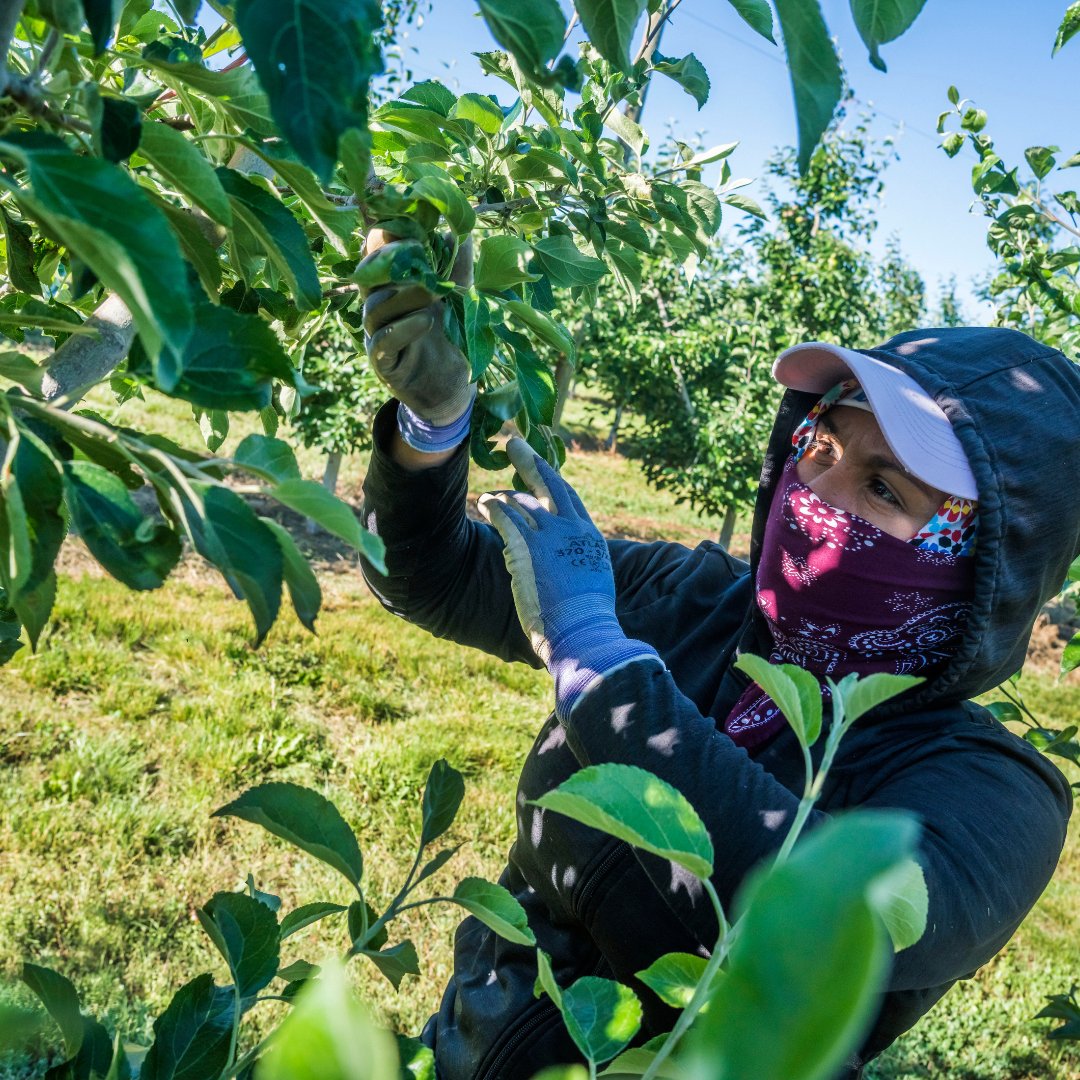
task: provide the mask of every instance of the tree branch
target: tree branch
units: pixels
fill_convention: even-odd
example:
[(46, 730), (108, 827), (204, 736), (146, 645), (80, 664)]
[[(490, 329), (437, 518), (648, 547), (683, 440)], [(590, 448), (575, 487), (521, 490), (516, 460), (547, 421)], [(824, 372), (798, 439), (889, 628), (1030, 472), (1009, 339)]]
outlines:
[(96, 333), (73, 335), (58, 348), (48, 363), (42, 382), (42, 395), (46, 401), (55, 401), (63, 407), (72, 407), (93, 386), (105, 379), (126, 357), (135, 336), (135, 330), (131, 312), (117, 295), (110, 295), (83, 325)]

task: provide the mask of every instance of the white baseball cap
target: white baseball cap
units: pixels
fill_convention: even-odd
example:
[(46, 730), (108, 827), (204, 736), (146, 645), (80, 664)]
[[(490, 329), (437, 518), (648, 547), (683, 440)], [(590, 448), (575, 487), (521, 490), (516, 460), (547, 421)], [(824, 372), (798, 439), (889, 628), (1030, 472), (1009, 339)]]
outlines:
[(845, 378), (855, 377), (864, 392), (886, 441), (904, 467), (917, 478), (947, 493), (974, 500), (978, 498), (977, 486), (965, 453), (946, 415), (933, 399), (907, 374), (864, 353), (823, 342), (809, 342), (786, 349), (773, 364), (773, 376), (778, 382), (792, 389), (823, 394)]

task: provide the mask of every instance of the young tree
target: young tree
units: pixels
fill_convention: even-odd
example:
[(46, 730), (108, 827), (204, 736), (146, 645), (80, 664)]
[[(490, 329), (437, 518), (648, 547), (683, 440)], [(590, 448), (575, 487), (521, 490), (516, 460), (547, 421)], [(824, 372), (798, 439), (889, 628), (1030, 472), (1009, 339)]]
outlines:
[(743, 196), (737, 204), (752, 214), (737, 230), (738, 243), (720, 243), (695, 267), (692, 278), (667, 258), (652, 259), (636, 310), (630, 311), (633, 301), (609, 284), (581, 346), (586, 370), (618, 410), (629, 407), (641, 421), (633, 443), (650, 479), (703, 511), (724, 516), (721, 543), (728, 544), (737, 512), (752, 505), (763, 448), (775, 413), (779, 390), (771, 376), (772, 360), (788, 346), (804, 340), (827, 340), (858, 347), (874, 344), (899, 329), (918, 325), (925, 311), (925, 285), (892, 240), (879, 263), (866, 248), (876, 228), (874, 212), (883, 184), (881, 173), (894, 153), (890, 139), (874, 143), (865, 118), (849, 129), (839, 124), (827, 132), (803, 176), (797, 172), (794, 150), (781, 151), (766, 167), (774, 183), (766, 198), (768, 216)]

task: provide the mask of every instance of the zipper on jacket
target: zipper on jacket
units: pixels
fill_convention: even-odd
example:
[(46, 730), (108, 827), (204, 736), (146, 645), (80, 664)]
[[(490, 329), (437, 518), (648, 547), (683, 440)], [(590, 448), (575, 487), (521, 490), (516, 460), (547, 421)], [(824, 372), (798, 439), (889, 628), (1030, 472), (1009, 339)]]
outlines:
[[(528, 1035), (544, 1022), (554, 1017), (562, 1019), (560, 1009), (548, 998), (538, 1009), (536, 1013), (517, 1028), (499, 1051), (494, 1060), (475, 1080), (490, 1080), (498, 1076), (497, 1071), (511, 1052), (515, 1050)], [(601, 953), (589, 974), (595, 976), (606, 967), (606, 961)]]
[(579, 919), (583, 916), (587, 902), (600, 883), (616, 862), (620, 860), (630, 848), (626, 842), (619, 842), (614, 849), (605, 856), (583, 884), (576, 901), (572, 906), (572, 911)]
[(498, 1070), (506, 1059), (532, 1031), (542, 1023), (560, 1015), (558, 1008), (550, 999), (541, 1005), (535, 1014), (517, 1028), (503, 1046), (492, 1063), (479, 1076), (476, 1080), (487, 1080), (498, 1075)]

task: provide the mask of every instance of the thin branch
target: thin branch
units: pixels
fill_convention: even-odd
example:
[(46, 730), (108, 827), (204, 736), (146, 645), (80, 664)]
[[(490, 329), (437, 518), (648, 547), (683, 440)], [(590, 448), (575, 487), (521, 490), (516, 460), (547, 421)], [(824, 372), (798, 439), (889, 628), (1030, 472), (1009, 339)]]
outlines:
[(34, 76), (39, 79), (46, 69), (60, 41), (60, 34), (54, 27), (49, 33), (43, 47), (34, 70)]
[(17, 26), (22, 14), (23, 2), (12, 2), (12, 0), (5, 0), (0, 6), (0, 97), (5, 93), (11, 76), (7, 67), (7, 57)]

